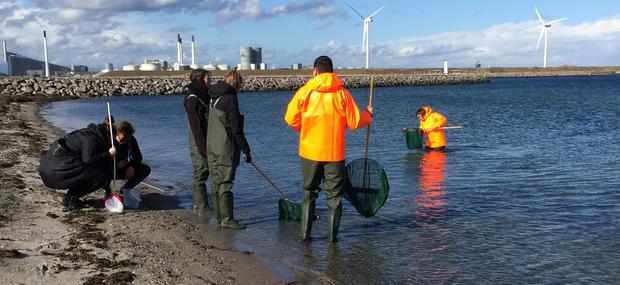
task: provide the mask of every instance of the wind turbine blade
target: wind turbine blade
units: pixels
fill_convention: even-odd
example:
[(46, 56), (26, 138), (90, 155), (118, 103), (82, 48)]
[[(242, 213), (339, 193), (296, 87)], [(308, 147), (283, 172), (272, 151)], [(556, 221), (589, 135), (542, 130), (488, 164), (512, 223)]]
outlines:
[(538, 41), (536, 47), (536, 51), (538, 50), (540, 43), (544, 33), (545, 33), (546, 29), (547, 28), (543, 27), (539, 36)]
[(365, 17), (364, 17), (356, 10), (347, 2), (345, 0), (345, 4), (350, 7), (353, 11), (363, 19), (365, 19)]
[(538, 18), (543, 25), (545, 25), (545, 23), (539, 12), (536, 7), (534, 7), (535, 9), (536, 15), (537, 13)]
[(382, 10), (383, 9), (386, 7), (385, 6), (381, 7), (381, 8), (377, 10), (369, 16), (366, 18), (370, 18), (372, 17)]
[(564, 20), (568, 18), (565, 18), (567, 17), (559, 19), (549, 22), (548, 24), (547, 22), (547, 25), (551, 25), (551, 24), (559, 22)]

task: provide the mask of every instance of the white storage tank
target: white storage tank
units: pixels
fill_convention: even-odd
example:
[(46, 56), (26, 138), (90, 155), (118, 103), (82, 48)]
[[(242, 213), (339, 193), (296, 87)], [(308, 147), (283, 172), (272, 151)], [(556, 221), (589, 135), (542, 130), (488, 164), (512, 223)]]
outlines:
[(253, 63), (253, 49), (250, 47), (244, 47), (240, 49), (240, 70), (250, 70), (250, 64)]
[(206, 70), (217, 70), (217, 67), (215, 65), (211, 64), (205, 64), (207, 65), (203, 65), (203, 68)]
[(139, 66), (137, 65), (129, 64), (125, 64), (127, 65), (123, 65), (122, 70), (125, 71), (135, 71), (139, 70)]
[(158, 63), (145, 63), (140, 65), (140, 70), (143, 71), (160, 71), (161, 69), (161, 65)]

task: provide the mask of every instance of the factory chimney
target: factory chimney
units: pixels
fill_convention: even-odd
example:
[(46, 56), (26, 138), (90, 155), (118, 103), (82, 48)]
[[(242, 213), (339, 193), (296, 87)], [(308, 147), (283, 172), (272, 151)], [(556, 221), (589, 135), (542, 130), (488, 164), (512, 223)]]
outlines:
[(192, 34), (191, 50), (191, 56), (192, 60), (191, 64), (194, 65), (195, 65), (195, 46), (194, 37)]
[(44, 52), (45, 70), (45, 77), (49, 77), (49, 68), (48, 57), (47, 40), (46, 36), (46, 32), (44, 29), (43, 33), (44, 47)]
[(182, 40), (179, 33), (178, 35), (177, 33), (177, 62), (179, 66), (182, 64), (182, 60), (183, 56), (182, 51)]
[(6, 46), (6, 42), (7, 41), (3, 40), (3, 56), (5, 63), (9, 64), (8, 63), (7, 50)]

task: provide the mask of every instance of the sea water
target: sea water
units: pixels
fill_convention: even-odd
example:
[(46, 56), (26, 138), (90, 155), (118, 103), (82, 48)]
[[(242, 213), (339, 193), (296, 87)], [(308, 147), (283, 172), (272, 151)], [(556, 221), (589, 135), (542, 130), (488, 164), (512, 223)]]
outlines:
[[(388, 201), (375, 217), (364, 218), (345, 200), (338, 244), (331, 244), (326, 240), (327, 207), (322, 192), (316, 206), (320, 219), (314, 223), (312, 243), (302, 244), (297, 241), (299, 222), (278, 221), (277, 210), (278, 195), (250, 165), (240, 162), (233, 191), (235, 195), (235, 215), (249, 229), (236, 232), (233, 240), (270, 262), (289, 268), (288, 276), (303, 283), (328, 284), (485, 284), (582, 283), (619, 284), (620, 277), (620, 76), (596, 76), (592, 77), (568, 77), (493, 79), (488, 84), (386, 88), (375, 88), (373, 102), (375, 113), (370, 135), (369, 156), (383, 166), (389, 179), (390, 191)], [(92, 122), (101, 122), (106, 114), (106, 102), (110, 102), (116, 121), (127, 120), (134, 124), (145, 162), (152, 167), (151, 179), (182, 201), (182, 207), (190, 208), (192, 171), (187, 142), (187, 124), (181, 95), (172, 96), (100, 98), (49, 103), (41, 110), (45, 118), (66, 131), (81, 128)], [(241, 113), (245, 115), (245, 131), (255, 163), (295, 202), (302, 201), (302, 181), (297, 150), (298, 134), (282, 120), (293, 91), (244, 93), (238, 94)], [(428, 105), (448, 118), (448, 125), (461, 125), (465, 128), (446, 130), (448, 149), (445, 153), (408, 150), (401, 129), (418, 127), (415, 111), (422, 105)], [(366, 128), (348, 133), (347, 160), (363, 157)], [(368, 89), (353, 89), (352, 93), (361, 109), (368, 103)]]

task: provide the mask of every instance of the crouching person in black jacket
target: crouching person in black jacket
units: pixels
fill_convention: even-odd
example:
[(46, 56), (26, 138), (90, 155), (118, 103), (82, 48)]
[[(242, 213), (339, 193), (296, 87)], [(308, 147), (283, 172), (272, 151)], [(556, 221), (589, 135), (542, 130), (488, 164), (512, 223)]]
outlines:
[[(116, 155), (117, 151), (110, 141), (110, 125), (107, 119), (103, 124), (90, 124), (86, 128), (74, 131), (50, 144), (50, 148), (41, 158), (39, 169), (39, 173), (43, 182), (47, 187), (55, 189), (68, 189), (63, 201), (64, 206), (69, 209), (81, 208), (82, 202), (79, 198), (107, 185), (112, 178), (112, 157)], [(117, 132), (114, 139), (119, 142), (125, 140), (125, 134)]]
[(117, 126), (117, 134), (124, 134), (122, 142), (118, 138), (115, 142), (115, 146), (117, 151), (116, 160), (117, 165), (116, 170), (116, 178), (119, 179), (128, 179), (122, 188), (129, 189), (133, 188), (145, 179), (150, 174), (151, 170), (149, 166), (142, 163), (142, 156), (136, 139), (133, 135), (135, 131), (134, 130), (133, 125), (126, 121), (121, 121)]

